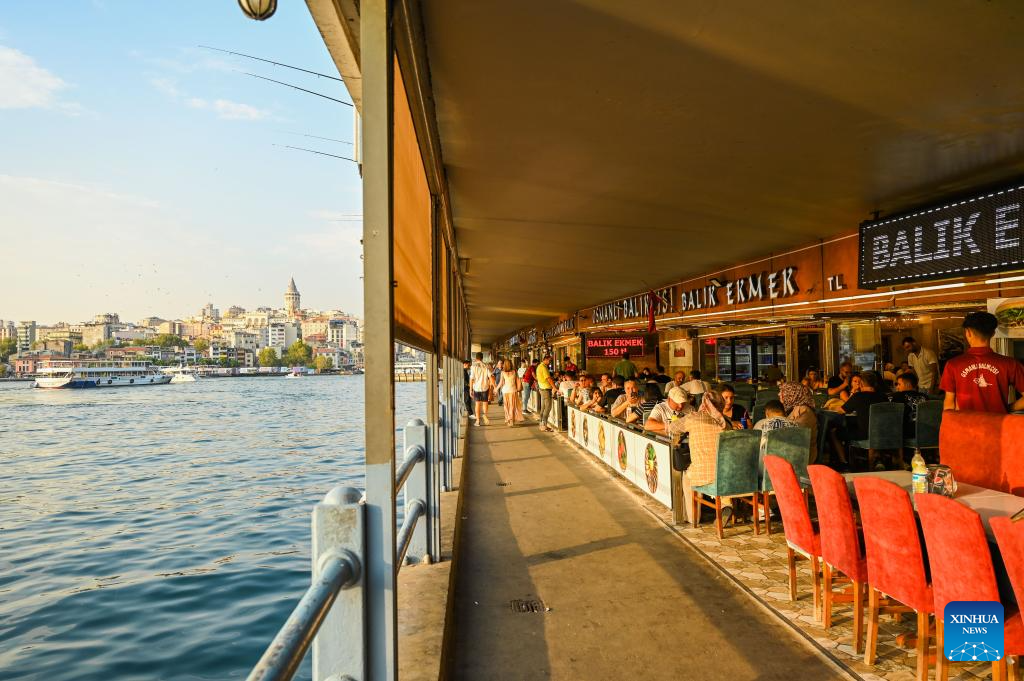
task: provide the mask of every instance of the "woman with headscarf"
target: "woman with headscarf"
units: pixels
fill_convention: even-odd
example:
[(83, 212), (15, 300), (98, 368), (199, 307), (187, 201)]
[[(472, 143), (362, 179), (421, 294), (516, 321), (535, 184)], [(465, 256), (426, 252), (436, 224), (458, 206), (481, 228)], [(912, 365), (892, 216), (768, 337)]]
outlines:
[(811, 439), (809, 455), (809, 463), (814, 463), (817, 458), (817, 444), (818, 422), (813, 392), (810, 388), (800, 382), (784, 382), (779, 389), (779, 399), (783, 405), (788, 419), (799, 426), (808, 428), (811, 432)]
[[(708, 389), (704, 394), (700, 407), (694, 412), (672, 422), (669, 428), (669, 435), (685, 432), (689, 435), (688, 439), (691, 464), (682, 476), (682, 498), (687, 520), (692, 523), (691, 512), (692, 487), (712, 483), (716, 477), (718, 438), (720, 433), (732, 429), (732, 425), (723, 414), (724, 400), (720, 392)], [(727, 499), (722, 499), (723, 506), (730, 507), (727, 512), (723, 507), (723, 522), (731, 515), (731, 502)]]

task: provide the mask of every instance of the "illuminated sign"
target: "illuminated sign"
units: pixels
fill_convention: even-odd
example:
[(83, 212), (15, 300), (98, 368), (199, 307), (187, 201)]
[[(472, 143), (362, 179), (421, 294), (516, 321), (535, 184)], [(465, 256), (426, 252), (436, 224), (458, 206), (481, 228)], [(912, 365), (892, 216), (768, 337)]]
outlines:
[(723, 282), (713, 278), (707, 286), (681, 291), (680, 310), (685, 311), (714, 308), (723, 303), (730, 305), (741, 304), (754, 301), (773, 300), (794, 295), (799, 291), (795, 281), (796, 267), (787, 267), (777, 271), (754, 273), (736, 280)]
[(674, 296), (672, 286), (652, 291), (653, 296), (647, 293), (640, 294), (602, 305), (593, 308), (592, 321), (598, 324), (639, 317), (648, 317), (652, 296), (655, 316), (673, 311)]
[(563, 320), (545, 329), (544, 334), (545, 339), (552, 338), (561, 335), (571, 333), (575, 331), (575, 316)]
[(642, 335), (627, 335), (611, 337), (590, 337), (586, 339), (586, 357), (591, 358), (617, 358), (626, 353), (636, 356), (644, 355), (646, 351), (646, 337)]
[(859, 283), (862, 288), (868, 288), (1020, 268), (1024, 265), (1024, 244), (1020, 230), (1021, 201), (1024, 196), (1024, 186), (1016, 186), (1009, 189), (991, 192), (972, 198), (932, 207), (897, 216), (862, 223), (860, 230)]

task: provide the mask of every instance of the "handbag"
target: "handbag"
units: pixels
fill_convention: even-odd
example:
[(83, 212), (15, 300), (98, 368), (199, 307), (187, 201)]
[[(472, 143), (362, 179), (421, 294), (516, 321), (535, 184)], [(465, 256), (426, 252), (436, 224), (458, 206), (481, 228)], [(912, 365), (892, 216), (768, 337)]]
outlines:
[(692, 463), (692, 459), (688, 441), (683, 440), (673, 447), (672, 455), (673, 463), (673, 468), (678, 471), (683, 472), (687, 470)]

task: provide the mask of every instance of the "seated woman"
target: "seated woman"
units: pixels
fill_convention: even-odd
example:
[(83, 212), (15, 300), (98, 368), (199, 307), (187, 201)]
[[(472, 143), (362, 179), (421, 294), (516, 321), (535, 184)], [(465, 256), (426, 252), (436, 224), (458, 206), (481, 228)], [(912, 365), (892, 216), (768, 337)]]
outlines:
[(735, 390), (731, 385), (725, 384), (720, 387), (720, 393), (723, 399), (724, 405), (722, 412), (725, 417), (731, 422), (733, 428), (739, 429), (750, 428), (749, 416), (747, 410), (742, 405), (735, 402)]
[[(692, 488), (714, 482), (717, 470), (718, 434), (733, 428), (722, 412), (725, 405), (724, 400), (720, 392), (713, 390), (706, 390), (699, 409), (683, 418), (670, 422), (668, 430), (670, 435), (689, 433), (688, 441), (692, 464), (682, 474), (683, 499), (687, 502), (682, 504), (689, 522), (693, 520), (689, 517), (692, 511), (689, 501), (692, 497)], [(731, 516), (732, 510), (728, 499), (723, 499), (723, 522)]]
[(785, 410), (787, 418), (798, 425), (810, 429), (811, 435), (809, 458), (809, 463), (814, 463), (817, 458), (817, 446), (818, 422), (813, 393), (809, 388), (801, 383), (793, 382), (787, 382), (780, 385), (779, 399)]
[(603, 394), (600, 388), (595, 386), (590, 391), (590, 399), (581, 405), (580, 404), (580, 409), (585, 412), (598, 413), (604, 413), (606, 409), (602, 406)]
[(823, 390), (827, 388), (827, 382), (823, 380), (817, 369), (811, 368), (806, 371), (805, 378), (801, 381), (803, 385), (809, 388), (812, 392), (818, 390)]
[(824, 408), (833, 411), (840, 413), (844, 413), (843, 405), (854, 395), (860, 392), (863, 384), (860, 373), (855, 373), (850, 378), (850, 386), (849, 390), (842, 390), (837, 396), (830, 399), (825, 403)]

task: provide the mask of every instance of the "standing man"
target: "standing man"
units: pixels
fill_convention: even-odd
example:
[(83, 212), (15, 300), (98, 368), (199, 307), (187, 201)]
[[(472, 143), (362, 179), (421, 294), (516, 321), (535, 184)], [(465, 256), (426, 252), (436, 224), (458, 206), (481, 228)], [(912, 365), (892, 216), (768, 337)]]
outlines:
[(564, 368), (566, 371), (575, 373), (577, 370), (577, 365), (573, 361), (571, 356), (567, 356)]
[(630, 361), (630, 354), (626, 351), (622, 356), (621, 360), (615, 365), (613, 370), (615, 374), (623, 377), (623, 379), (628, 380), (635, 378), (637, 375), (637, 368), (635, 364)]
[(493, 379), (490, 372), (483, 362), (483, 352), (477, 352), (470, 371), (470, 385), (474, 403), (475, 425), (489, 424), (489, 419), (486, 413)]
[(543, 431), (554, 431), (547, 424), (548, 419), (552, 406), (552, 392), (554, 388), (554, 380), (550, 374), (551, 355), (545, 355), (537, 368), (536, 373), (538, 390), (540, 391), (540, 429)]
[(1006, 414), (1009, 386), (1014, 387), (1019, 397), (1008, 410), (1015, 411), (1024, 409), (1024, 367), (1015, 359), (995, 353), (990, 346), (990, 340), (994, 334), (998, 324), (996, 317), (989, 312), (973, 312), (965, 316), (963, 326), (969, 346), (965, 353), (949, 360), (944, 367), (940, 387), (945, 393), (944, 409), (983, 411)]
[(903, 349), (908, 353), (907, 360), (913, 370), (917, 374), (919, 390), (925, 393), (931, 393), (935, 391), (938, 377), (938, 360), (936, 354), (931, 350), (923, 347), (912, 337), (907, 336), (902, 342)]
[(464, 400), (464, 405), (469, 419), (475, 419), (475, 415), (473, 414), (472, 397), (470, 385), (470, 376), (471, 362), (468, 360), (463, 360), (464, 388), (463, 396)]

